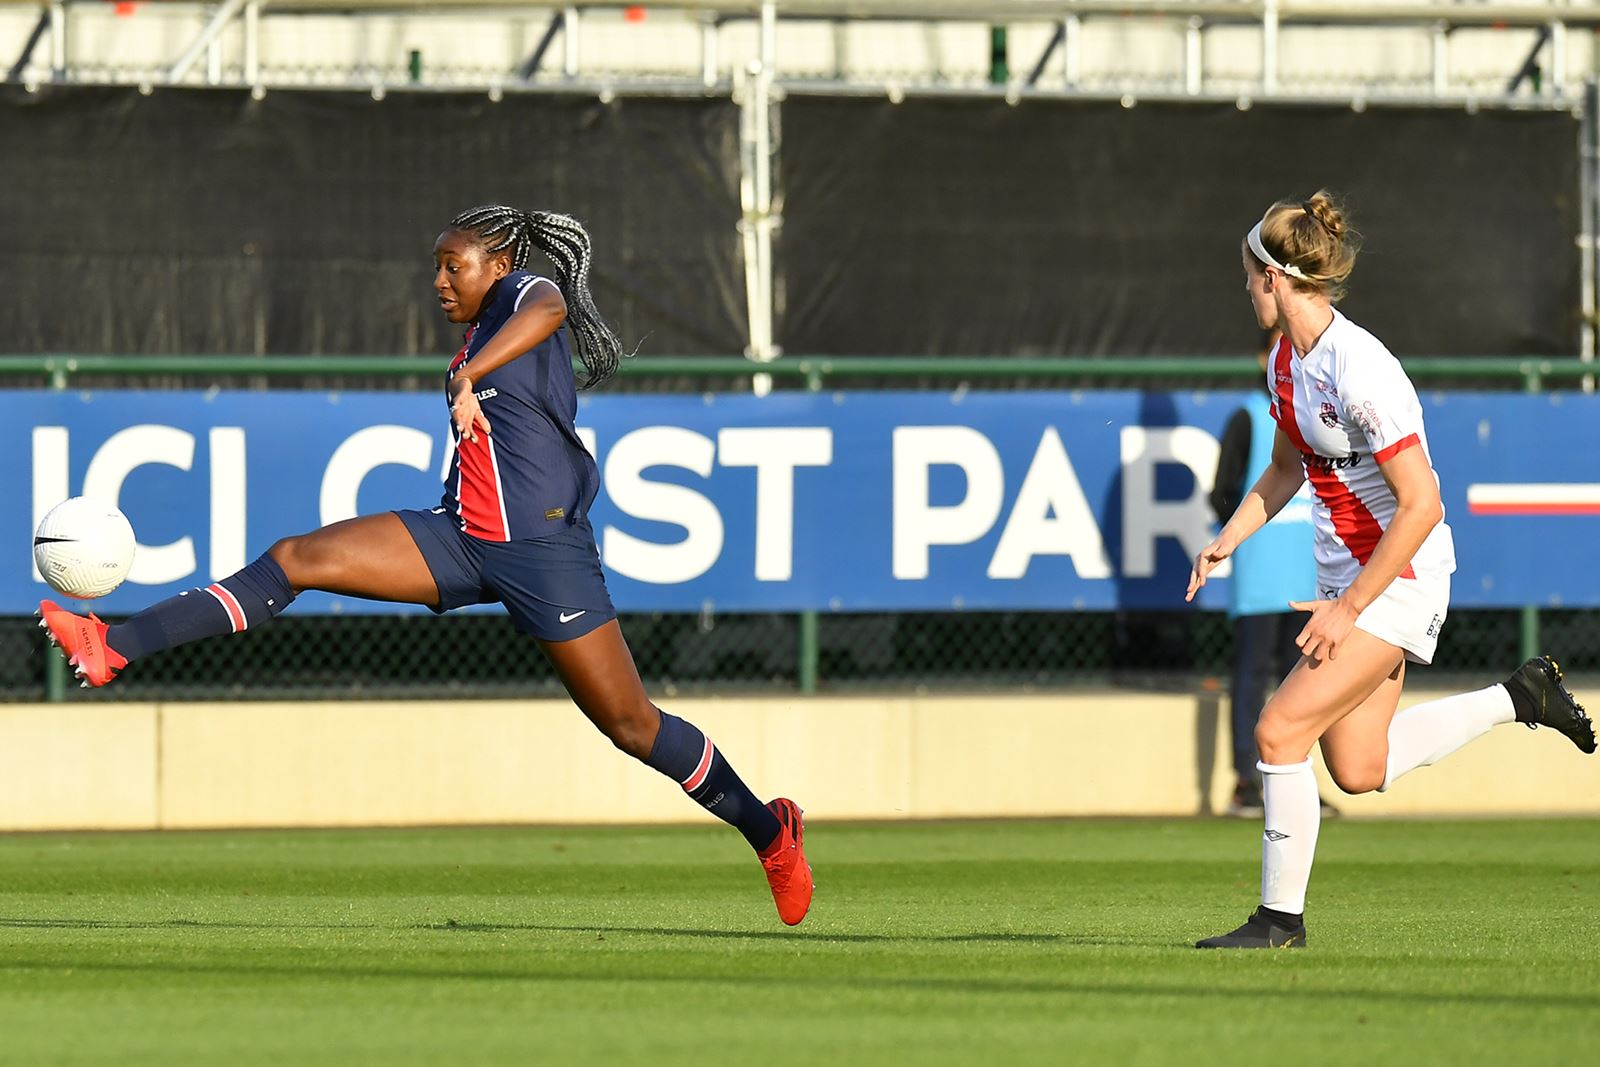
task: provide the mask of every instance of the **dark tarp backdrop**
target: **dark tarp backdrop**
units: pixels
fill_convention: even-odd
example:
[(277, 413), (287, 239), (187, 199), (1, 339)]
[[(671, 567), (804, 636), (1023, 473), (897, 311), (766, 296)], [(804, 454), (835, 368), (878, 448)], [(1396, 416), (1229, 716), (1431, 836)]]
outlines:
[(1245, 295), (1239, 250), (1244, 234), (1273, 200), (1326, 186), (1343, 195), (1366, 242), (1344, 309), (1401, 355), (1575, 354), (1579, 327), (1579, 122), (1571, 113), (1255, 105), (1156, 104), (1027, 99), (1012, 107), (992, 99), (829, 97), (793, 93), (782, 103), (779, 167), (784, 217), (778, 254), (778, 340), (788, 352), (828, 354), (1092, 355), (1223, 354), (1252, 351), (1259, 342)]
[(454, 213), (484, 201), (563, 211), (583, 220), (593, 239), (595, 301), (630, 347), (644, 338), (644, 353), (743, 352), (747, 334), (738, 227), (738, 111), (725, 99), (619, 98), (603, 104), (592, 96), (508, 93), (497, 102), (479, 94), (390, 92), (382, 101), (356, 92), (273, 91), (257, 101), (245, 91), (46, 87), (35, 93), (0, 88), (0, 230), (8, 244), (0, 279), (0, 350), (13, 352), (142, 353), (446, 353), (459, 345), (460, 330), (444, 321), (430, 291), (432, 242)]

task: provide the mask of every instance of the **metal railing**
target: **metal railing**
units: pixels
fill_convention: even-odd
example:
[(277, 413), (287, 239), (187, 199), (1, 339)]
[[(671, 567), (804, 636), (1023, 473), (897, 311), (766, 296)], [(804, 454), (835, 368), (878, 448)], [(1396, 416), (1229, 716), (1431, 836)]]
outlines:
[[(786, 356), (761, 364), (731, 356), (655, 356), (624, 360), (618, 373), (627, 378), (693, 378), (734, 379), (762, 375), (802, 383), (814, 392), (834, 383), (865, 379), (968, 378), (1050, 378), (1081, 382), (1109, 379), (1144, 381), (1176, 379), (1229, 383), (1257, 379), (1261, 372), (1252, 358), (1231, 356), (1023, 357)], [(210, 356), (41, 354), (0, 356), (0, 379), (42, 378), (54, 389), (68, 389), (78, 376), (194, 376), (279, 378), (352, 376), (437, 379), (443, 371), (440, 358), (373, 355), (286, 356), (222, 355)], [(1467, 380), (1477, 383), (1515, 382), (1526, 392), (1540, 392), (1551, 382), (1576, 383), (1589, 390), (1600, 367), (1593, 361), (1574, 357), (1483, 356), (1479, 357), (1402, 357), (1407, 374), (1420, 383), (1444, 380)]]

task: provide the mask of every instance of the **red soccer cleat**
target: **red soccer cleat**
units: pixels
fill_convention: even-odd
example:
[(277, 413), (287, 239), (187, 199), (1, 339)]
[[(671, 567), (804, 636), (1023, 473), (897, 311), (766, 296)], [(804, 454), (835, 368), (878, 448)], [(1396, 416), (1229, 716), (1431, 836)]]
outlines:
[(100, 687), (113, 680), (127, 664), (127, 660), (109, 647), (104, 640), (108, 626), (91, 613), (86, 618), (65, 610), (51, 600), (43, 600), (39, 606), (40, 627), (46, 629), (50, 641), (62, 649), (83, 687)]
[(782, 827), (777, 839), (759, 854), (781, 919), (786, 925), (797, 925), (805, 918), (811, 903), (814, 885), (811, 869), (803, 850), (803, 812), (793, 801), (786, 798), (778, 798), (766, 805), (778, 819)]

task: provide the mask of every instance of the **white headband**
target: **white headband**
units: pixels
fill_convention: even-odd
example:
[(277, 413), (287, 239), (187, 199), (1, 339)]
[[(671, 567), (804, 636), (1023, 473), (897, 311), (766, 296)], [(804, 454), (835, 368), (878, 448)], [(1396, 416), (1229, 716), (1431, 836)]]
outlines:
[(1282, 264), (1266, 251), (1261, 238), (1262, 223), (1258, 222), (1247, 234), (1246, 242), (1253, 254), (1266, 265), (1297, 279), (1306, 280), (1307, 276), (1297, 266)]

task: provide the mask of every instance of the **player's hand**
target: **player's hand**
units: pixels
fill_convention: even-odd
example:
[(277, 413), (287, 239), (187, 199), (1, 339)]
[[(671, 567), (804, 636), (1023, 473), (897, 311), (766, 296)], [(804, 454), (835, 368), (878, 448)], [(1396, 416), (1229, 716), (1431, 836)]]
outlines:
[(1315, 661), (1336, 659), (1337, 649), (1354, 627), (1358, 615), (1353, 606), (1342, 598), (1288, 603), (1294, 611), (1310, 612), (1310, 618), (1296, 639), (1296, 643), (1304, 655)]
[(450, 408), (453, 425), (460, 436), (468, 441), (477, 442), (479, 431), (487, 435), (490, 431), (490, 424), (483, 412), (469, 380), (459, 379), (457, 381), (467, 381), (465, 385), (456, 390)]
[(1191, 602), (1199, 589), (1205, 585), (1208, 574), (1224, 560), (1230, 557), (1236, 546), (1226, 543), (1220, 536), (1206, 546), (1197, 556), (1193, 566), (1185, 598), (1186, 602)]

